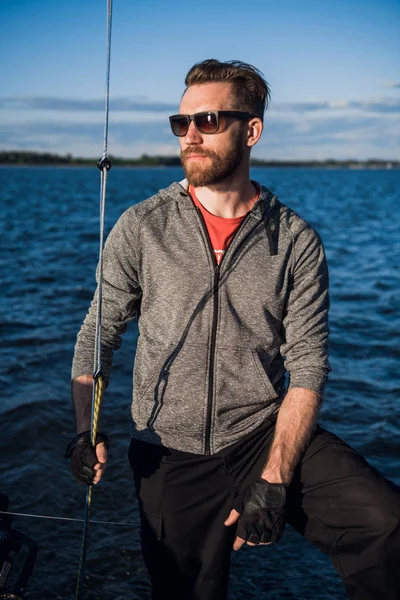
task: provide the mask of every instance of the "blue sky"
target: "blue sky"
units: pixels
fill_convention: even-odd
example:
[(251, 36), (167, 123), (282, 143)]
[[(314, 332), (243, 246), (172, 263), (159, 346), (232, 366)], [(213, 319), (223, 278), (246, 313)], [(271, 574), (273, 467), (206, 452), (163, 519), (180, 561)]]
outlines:
[[(186, 72), (194, 63), (206, 58), (237, 59), (252, 63), (263, 72), (271, 87), (272, 102), (266, 114), (264, 134), (253, 155), (260, 158), (277, 159), (371, 158), (400, 159), (400, 0), (244, 0), (162, 1), (114, 0), (111, 77), (109, 152), (121, 156), (138, 156), (143, 154), (178, 154), (178, 141), (170, 134), (167, 116), (177, 110)], [(106, 0), (15, 0), (0, 3), (0, 149), (42, 150), (84, 156), (101, 156), (103, 140), (105, 62)]]

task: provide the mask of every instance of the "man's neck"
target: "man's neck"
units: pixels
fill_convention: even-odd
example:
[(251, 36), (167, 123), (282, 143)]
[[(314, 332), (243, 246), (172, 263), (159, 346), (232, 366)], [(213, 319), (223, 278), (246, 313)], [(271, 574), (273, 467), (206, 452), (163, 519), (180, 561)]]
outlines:
[(197, 198), (206, 209), (211, 213), (217, 216), (225, 218), (236, 218), (245, 215), (252, 207), (255, 201), (257, 194), (257, 189), (248, 177), (244, 178), (233, 178), (212, 186), (194, 188)]

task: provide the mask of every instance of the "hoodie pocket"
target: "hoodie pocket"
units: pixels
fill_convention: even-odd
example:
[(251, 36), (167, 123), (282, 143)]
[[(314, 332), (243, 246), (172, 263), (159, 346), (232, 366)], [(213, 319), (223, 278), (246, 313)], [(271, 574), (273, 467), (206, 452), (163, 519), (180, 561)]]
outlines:
[(267, 407), (278, 395), (267, 374), (265, 364), (256, 350), (240, 348), (220, 348), (218, 351), (216, 385), (216, 419), (223, 430), (230, 428), (243, 428), (247, 419), (254, 420), (254, 415)]
[[(146, 354), (139, 355), (139, 362), (136, 369), (137, 378), (135, 383), (134, 412), (138, 413), (140, 427), (148, 427), (163, 430), (175, 430), (200, 431), (203, 427), (205, 409), (206, 405), (207, 357), (207, 347), (184, 344), (170, 347), (155, 351), (146, 349)], [(140, 386), (136, 385), (139, 379)]]
[(267, 354), (263, 351), (252, 350), (251, 352), (256, 369), (260, 377), (261, 382), (264, 384), (269, 399), (275, 398), (278, 395), (268, 376), (266, 370), (267, 367), (271, 362)]

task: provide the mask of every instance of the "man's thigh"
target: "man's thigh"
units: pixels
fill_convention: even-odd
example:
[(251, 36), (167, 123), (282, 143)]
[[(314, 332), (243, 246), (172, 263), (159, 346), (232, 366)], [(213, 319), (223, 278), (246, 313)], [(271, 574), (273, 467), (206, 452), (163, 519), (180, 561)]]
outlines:
[(328, 522), (332, 530), (328, 538), (334, 537), (336, 518), (338, 528), (349, 527), (372, 518), (375, 506), (384, 506), (389, 514), (399, 514), (400, 502), (400, 490), (396, 485), (385, 478), (374, 468), (355, 450), (334, 434), (318, 426), (314, 435), (296, 471), (289, 491), (288, 506), (288, 520), (303, 534), (312, 539), (315, 532), (320, 539), (324, 523)]
[(176, 451), (172, 451), (133, 441), (130, 450), (130, 459), (140, 506), (142, 528), (142, 546), (143, 556), (152, 581), (152, 597), (156, 599), (170, 597), (175, 599), (222, 600), (226, 598), (231, 550), (233, 543), (233, 531), (223, 525), (229, 513), (234, 492), (234, 482), (226, 473), (222, 458), (204, 457)]
[(400, 554), (400, 489), (393, 483), (385, 478), (358, 453), (338, 437), (319, 426), (296, 471), (288, 496), (288, 509), (287, 520), (303, 535), (323, 551), (330, 554), (335, 565), (344, 580), (352, 582), (357, 587), (361, 579), (360, 590), (365, 580), (369, 579), (371, 587), (375, 585), (381, 590), (390, 585), (395, 589), (398, 579), (396, 563)]

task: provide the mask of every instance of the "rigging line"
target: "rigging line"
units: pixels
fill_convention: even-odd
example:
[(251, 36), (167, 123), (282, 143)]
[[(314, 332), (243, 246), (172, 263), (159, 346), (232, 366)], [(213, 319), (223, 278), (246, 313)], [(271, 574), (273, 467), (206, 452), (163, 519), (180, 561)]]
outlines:
[[(106, 44), (106, 78), (105, 101), (105, 111), (104, 134), (103, 154), (97, 165), (101, 172), (100, 185), (100, 228), (99, 251), (98, 274), (98, 298), (96, 320), (96, 333), (94, 357), (94, 362), (95, 366), (94, 373), (99, 375), (101, 368), (101, 336), (102, 314), (102, 283), (103, 261), (104, 231), (107, 178), (107, 173), (111, 166), (111, 162), (107, 159), (108, 143), (109, 105), (110, 74), (111, 52), (112, 11), (112, 0), (107, 0), (107, 21)], [(93, 419), (93, 407), (94, 403), (92, 403), (92, 421)], [(92, 444), (95, 441), (91, 439)]]
[[(52, 520), (56, 520), (78, 522), (82, 522), (85, 520), (81, 518), (71, 518), (58, 516), (23, 513), (4, 511), (0, 511), (0, 514), (10, 515), (14, 516), (18, 516), (34, 518), (39, 518)], [(140, 523), (136, 522), (119, 522), (99, 520), (92, 520), (91, 518), (91, 523), (101, 524), (105, 524), (123, 526), (140, 526)]]
[(112, 0), (107, 0), (107, 33), (106, 40), (107, 38), (106, 47), (106, 81), (105, 104), (105, 116), (104, 139), (104, 145), (103, 158), (106, 158), (107, 154), (108, 134), (109, 110), (109, 99), (110, 77), (111, 42), (112, 14)]
[[(110, 69), (112, 16), (112, 0), (107, 0), (107, 23), (106, 46), (106, 81), (105, 104), (104, 147), (102, 156), (97, 165), (101, 172), (100, 187), (100, 229), (98, 275), (97, 300), (95, 345), (94, 350), (94, 370), (92, 394), (92, 414), (90, 438), (91, 445), (95, 448), (97, 433), (98, 421), (105, 384), (101, 370), (101, 340), (102, 318), (102, 295), (103, 261), (104, 231), (107, 173), (111, 167), (111, 163), (107, 157), (108, 133)], [(85, 566), (87, 546), (87, 541), (92, 495), (92, 485), (88, 485), (86, 493), (86, 498), (82, 537), (75, 598), (81, 600), (83, 589), (84, 570)]]
[[(101, 169), (100, 192), (100, 223), (99, 246), (98, 275), (97, 303), (96, 320), (96, 332), (94, 354), (94, 377), (101, 375), (101, 344), (102, 322), (102, 291), (103, 257), (104, 235), (105, 209), (106, 197), (107, 167)], [(92, 408), (92, 424), (94, 417), (94, 408), (95, 404), (94, 399), (94, 389), (93, 387)], [(91, 436), (91, 443), (94, 444), (94, 440)]]

